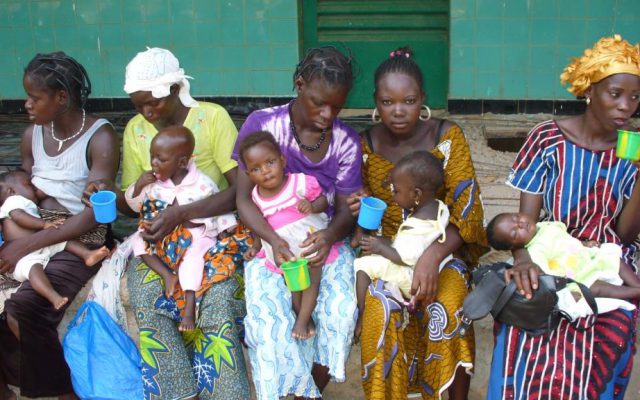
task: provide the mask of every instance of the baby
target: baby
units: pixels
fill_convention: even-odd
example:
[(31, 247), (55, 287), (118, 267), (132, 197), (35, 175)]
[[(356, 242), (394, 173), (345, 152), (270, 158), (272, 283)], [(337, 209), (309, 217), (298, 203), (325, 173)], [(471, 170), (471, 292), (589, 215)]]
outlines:
[[(133, 211), (141, 211), (145, 205), (164, 206), (189, 204), (210, 196), (219, 191), (217, 185), (197, 168), (191, 160), (195, 145), (195, 140), (190, 130), (181, 126), (171, 126), (158, 132), (151, 142), (150, 149), (152, 171), (148, 171), (142, 174), (134, 185), (130, 186), (125, 193), (125, 199)], [(235, 227), (237, 223), (232, 213), (215, 217), (194, 219), (182, 225), (192, 234), (191, 243), (185, 252), (176, 274), (159, 256), (148, 249), (149, 245), (141, 238), (139, 231), (134, 234), (132, 247), (135, 256), (140, 256), (145, 263), (162, 277), (165, 287), (165, 297), (170, 298), (179, 282), (185, 294), (185, 307), (179, 330), (186, 331), (195, 329), (196, 300), (195, 293), (201, 286), (205, 264), (204, 255), (216, 242), (216, 237)], [(144, 219), (139, 223), (142, 230), (148, 225), (149, 221)]]
[[(510, 250), (520, 248), (526, 248), (533, 262), (539, 266), (545, 274), (570, 277), (590, 288), (598, 304), (599, 313), (607, 312), (620, 307), (633, 308), (628, 302), (598, 299), (600, 297), (616, 299), (640, 299), (640, 280), (630, 266), (621, 261), (622, 251), (619, 245), (611, 243), (604, 243), (599, 246), (591, 241), (583, 242), (569, 234), (565, 224), (561, 222), (537, 222), (524, 213), (504, 213), (496, 216), (487, 226), (487, 235), (490, 245), (497, 250)], [(591, 314), (590, 309), (582, 299), (578, 304), (569, 292), (575, 287), (571, 286), (558, 292), (560, 309), (568, 313), (573, 319)]]
[[(57, 228), (63, 224), (64, 220), (56, 220), (52, 222), (46, 222), (40, 217), (36, 203), (38, 201), (37, 190), (31, 182), (28, 174), (20, 169), (0, 174), (0, 218), (2, 218), (2, 228), (5, 240), (12, 240), (27, 236), (37, 230)], [(45, 247), (29, 254), (18, 261), (14, 270), (12, 278), (21, 282), (28, 280), (35, 292), (49, 301), (57, 311), (68, 303), (69, 299), (60, 295), (52, 286), (44, 271), (50, 258), (59, 252), (65, 250), (83, 259), (87, 266), (92, 266), (98, 263), (109, 254), (109, 250), (104, 246), (92, 251), (79, 241), (72, 240)]]
[[(245, 165), (246, 173), (255, 186), (252, 193), (252, 199), (279, 236), (287, 242), (292, 253), (297, 257), (301, 254), (300, 243), (312, 232), (327, 228), (328, 218), (324, 212), (329, 204), (316, 178), (301, 173), (285, 174), (286, 160), (272, 135), (268, 132), (255, 132), (245, 137), (240, 144), (239, 156)], [(315, 326), (311, 316), (316, 304), (322, 272), (322, 268), (309, 268), (310, 279), (311, 283), (309, 288), (301, 292), (292, 292), (292, 304), (297, 316), (292, 332), (292, 337), (299, 339), (306, 339), (315, 335)], [(248, 250), (245, 259), (250, 259), (255, 256), (266, 257), (266, 266), (276, 273), (283, 273), (276, 266), (271, 245), (265, 241), (255, 240), (252, 248)], [(326, 262), (329, 263), (335, 260), (338, 254), (336, 248), (332, 247)]]
[[(356, 282), (356, 292), (359, 310), (355, 333), (356, 341), (361, 333), (366, 291), (373, 279), (381, 279), (385, 281), (389, 290), (396, 293), (398, 300), (404, 302), (404, 298), (409, 298), (413, 274), (413, 269), (418, 259), (429, 245), (437, 239), (443, 243), (445, 239), (445, 232), (449, 218), (449, 211), (446, 205), (436, 198), (436, 192), (443, 183), (444, 175), (442, 164), (434, 155), (425, 151), (417, 151), (407, 155), (398, 162), (390, 174), (393, 199), (401, 208), (411, 211), (409, 216), (399, 227), (395, 238), (392, 243), (383, 237), (363, 235), (359, 242), (360, 248), (366, 255), (355, 260)], [(450, 255), (441, 263), (440, 269), (451, 259)]]

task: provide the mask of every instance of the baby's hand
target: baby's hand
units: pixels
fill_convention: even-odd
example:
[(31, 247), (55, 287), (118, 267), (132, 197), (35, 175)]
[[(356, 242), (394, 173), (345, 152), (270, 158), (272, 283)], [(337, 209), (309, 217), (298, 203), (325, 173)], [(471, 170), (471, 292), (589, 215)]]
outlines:
[(582, 241), (583, 246), (588, 247), (599, 247), (600, 245), (600, 243), (594, 240), (585, 240), (587, 241)]
[(386, 241), (380, 237), (368, 235), (363, 235), (360, 241), (360, 245), (361, 249), (364, 254), (381, 254), (382, 250), (386, 243)]
[(298, 211), (299, 211), (304, 214), (310, 214), (312, 211), (312, 207), (311, 202), (305, 199), (303, 199), (298, 202), (297, 207)]
[(259, 250), (258, 250), (253, 247), (251, 247), (243, 253), (243, 258), (245, 261), (249, 261), (253, 259), (255, 257)]
[(253, 237), (253, 243), (249, 249), (243, 253), (243, 258), (245, 261), (249, 261), (253, 259), (258, 253), (262, 248), (262, 243), (260, 239), (255, 237)]
[(52, 228), (57, 229), (64, 224), (64, 219), (55, 219), (57, 220), (49, 221), (45, 221), (43, 229), (48, 229)]
[(135, 185), (135, 190), (136, 194), (140, 194), (139, 193), (143, 188), (152, 183), (156, 181), (157, 179), (153, 173), (152, 171), (145, 171), (139, 178), (136, 182)]

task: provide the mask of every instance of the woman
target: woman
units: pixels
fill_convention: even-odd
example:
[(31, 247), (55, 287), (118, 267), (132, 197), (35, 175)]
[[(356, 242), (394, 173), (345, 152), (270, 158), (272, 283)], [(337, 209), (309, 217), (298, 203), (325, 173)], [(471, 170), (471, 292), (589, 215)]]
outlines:
[[(404, 312), (404, 307), (386, 289), (383, 281), (372, 282), (366, 297), (361, 338), (363, 386), (367, 399), (407, 399), (407, 393), (420, 392), (424, 398), (438, 398), (449, 388), (449, 399), (466, 399), (474, 357), (473, 333), (462, 338), (458, 334), (459, 316), (463, 300), (469, 289), (468, 268), (475, 265), (479, 256), (486, 250), (486, 240), (483, 228), (483, 210), (468, 145), (459, 126), (451, 122), (431, 117), (429, 108), (424, 106), (425, 96), (422, 73), (408, 48), (399, 48), (379, 65), (375, 73), (374, 112), (373, 117), (375, 125), (361, 134), (364, 157), (363, 174), (365, 186), (372, 195), (385, 201), (388, 205), (382, 221), (382, 234), (388, 238), (392, 237), (406, 216), (405, 212), (392, 202), (392, 189), (389, 184), (388, 176), (395, 163), (405, 155), (421, 148), (430, 152), (443, 162), (446, 180), (436, 196), (450, 208), (450, 222), (446, 230), (446, 239), (443, 243), (435, 242), (427, 248), (415, 266), (412, 290), (416, 300), (427, 305), (426, 311), (419, 311), (411, 316)], [(352, 212), (358, 213), (360, 196), (353, 196), (349, 199)], [(454, 259), (446, 264), (438, 275), (438, 266), (447, 256), (454, 254)], [(421, 109), (426, 109), (427, 115), (421, 115)]]
[[(636, 184), (637, 168), (629, 161), (616, 158), (617, 129), (627, 129), (630, 117), (637, 111), (640, 94), (640, 50), (617, 35), (601, 39), (580, 58), (568, 65), (561, 76), (561, 81), (570, 85), (568, 90), (579, 98), (585, 98), (587, 107), (583, 114), (565, 119), (546, 121), (533, 128), (518, 155), (506, 183), (521, 191), (519, 211), (538, 221), (544, 209), (544, 221), (560, 221), (566, 224), (570, 234), (582, 241), (612, 242), (623, 246), (623, 260), (635, 267), (636, 239), (640, 229), (640, 190)], [(555, 398), (622, 399), (629, 380), (633, 356), (637, 313), (619, 309), (599, 316), (594, 326), (585, 330), (577, 328), (563, 320), (556, 330), (547, 335), (531, 338), (513, 326), (498, 325), (487, 398)], [(504, 273), (508, 279), (515, 279), (518, 290), (531, 297), (541, 270), (534, 264), (525, 249), (514, 251), (514, 267)], [(588, 321), (580, 320), (581, 327), (589, 326)]]
[[(324, 263), (333, 244), (342, 241), (353, 228), (353, 220), (346, 203), (347, 196), (361, 188), (360, 170), (361, 162), (361, 150), (356, 132), (336, 118), (344, 103), (353, 81), (351, 61), (334, 47), (311, 49), (297, 66), (293, 79), (297, 97), (287, 105), (260, 110), (251, 114), (241, 128), (239, 140), (255, 130), (272, 132), (286, 159), (286, 172), (291, 173), (304, 173), (316, 177), (331, 206), (325, 211), (331, 218), (328, 228), (311, 233), (307, 238), (301, 238), (302, 256), (308, 259), (310, 268), (323, 268), (316, 308), (312, 315), (316, 328), (315, 336), (305, 340), (292, 339), (291, 334), (295, 319), (291, 304), (291, 295), (281, 276), (268, 270), (263, 258), (256, 258), (246, 264), (245, 271), (247, 314), (245, 321), (254, 382), (259, 399), (272, 399), (289, 395), (307, 398), (319, 398), (330, 378), (340, 382), (345, 380), (345, 364), (348, 358), (355, 321), (356, 306), (354, 289), (353, 252), (342, 242), (337, 260), (329, 264)], [(241, 217), (256, 235), (271, 244), (276, 264), (295, 259), (286, 242), (274, 232), (251, 199), (253, 185), (245, 173), (239, 173), (237, 203)], [(238, 144), (233, 157), (238, 160)]]
[[(19, 259), (38, 248), (77, 238), (91, 246), (101, 246), (105, 241), (106, 226), (96, 223), (91, 209), (86, 209), (81, 200), (87, 182), (99, 179), (114, 180), (118, 168), (119, 156), (118, 140), (113, 128), (107, 121), (87, 114), (83, 108), (92, 87), (84, 67), (71, 57), (61, 52), (48, 54), (39, 54), (26, 66), (23, 83), (27, 96), (25, 107), (33, 124), (25, 130), (21, 144), (22, 168), (32, 176), (32, 182), (42, 193), (40, 204), (42, 217), (46, 219), (63, 217), (67, 219), (60, 228), (37, 232), (27, 237), (7, 243), (2, 247), (0, 255), (0, 272), (12, 271)], [(45, 299), (36, 294), (28, 282), (24, 282), (5, 304), (5, 312), (0, 320), (0, 398), (5, 399), (14, 397), (5, 384), (19, 386), (21, 395), (31, 397), (57, 396), (61, 399), (75, 399), (69, 372), (58, 337), (57, 327), (70, 303), (89, 279), (98, 271), (98, 267), (87, 268), (82, 259), (63, 250), (52, 257), (44, 270), (55, 290), (70, 301), (58, 311)]]
[[(166, 301), (161, 283), (145, 264), (129, 268), (127, 281), (140, 332), (145, 397), (176, 399), (194, 398), (245, 399), (249, 397), (249, 387), (240, 339), (244, 306), (239, 275), (213, 285), (211, 280), (203, 280), (203, 288), (198, 293), (206, 289), (200, 301), (197, 329), (183, 336), (178, 329), (175, 303)], [(158, 131), (171, 125), (181, 125), (191, 129), (196, 141), (194, 155), (195, 165), (218, 185), (220, 192), (202, 200), (185, 205), (167, 207), (141, 234), (144, 239), (154, 241), (162, 239), (179, 225), (191, 219), (224, 214), (234, 210), (237, 164), (230, 156), (238, 133), (227, 112), (217, 104), (196, 101), (190, 96), (187, 78), (174, 55), (166, 49), (154, 48), (137, 54), (127, 66), (125, 89), (139, 114), (130, 120), (124, 131), (122, 190), (135, 182), (142, 173), (150, 170), (150, 143)], [(241, 247), (248, 236), (240, 228), (234, 237), (221, 241), (211, 250), (213, 273), (219, 264), (232, 262), (241, 268)], [(118, 199), (121, 210), (131, 212), (122, 197)]]

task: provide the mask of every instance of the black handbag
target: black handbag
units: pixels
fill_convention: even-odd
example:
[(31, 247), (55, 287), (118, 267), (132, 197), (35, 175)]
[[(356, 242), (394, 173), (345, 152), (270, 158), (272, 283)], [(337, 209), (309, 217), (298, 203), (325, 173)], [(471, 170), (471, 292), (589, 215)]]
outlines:
[(530, 300), (517, 292), (514, 280), (506, 284), (504, 277), (504, 270), (511, 265), (504, 263), (495, 263), (477, 268), (472, 274), (472, 280), (475, 287), (464, 300), (463, 308), (462, 325), (460, 329), (460, 335), (465, 335), (472, 321), (484, 318), (489, 312), (496, 321), (508, 324), (519, 328), (533, 336), (538, 336), (554, 330), (558, 325), (561, 318), (570, 318), (557, 307), (558, 300), (557, 291), (565, 288), (567, 284), (574, 283), (578, 285), (587, 303), (593, 311), (594, 317), (586, 327), (580, 328), (574, 324), (577, 328), (582, 330), (590, 328), (595, 322), (598, 312), (597, 305), (591, 291), (586, 286), (569, 278), (550, 275), (539, 275), (538, 280), (538, 287)]

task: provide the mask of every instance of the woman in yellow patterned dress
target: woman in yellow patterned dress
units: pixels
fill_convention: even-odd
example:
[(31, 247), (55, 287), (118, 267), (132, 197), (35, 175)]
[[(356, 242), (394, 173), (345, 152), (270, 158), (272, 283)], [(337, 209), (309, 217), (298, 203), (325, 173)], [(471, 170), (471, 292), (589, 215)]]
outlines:
[[(487, 250), (483, 222), (483, 209), (468, 144), (460, 127), (452, 122), (431, 117), (429, 108), (423, 105), (426, 96), (423, 87), (422, 74), (409, 49), (402, 48), (393, 52), (376, 70), (374, 95), (376, 107), (372, 116), (376, 124), (362, 133), (363, 157), (363, 180), (370, 194), (383, 200), (388, 204), (382, 223), (382, 234), (391, 239), (406, 216), (406, 212), (393, 203), (388, 177), (390, 171), (402, 156), (418, 149), (429, 151), (442, 161), (445, 173), (445, 183), (438, 192), (438, 198), (448, 205), (451, 215), (444, 243), (434, 242), (422, 255), (415, 268), (412, 291), (421, 305), (417, 313), (410, 315), (404, 308), (386, 289), (382, 281), (373, 282), (367, 293), (363, 317), (361, 369), (365, 394), (368, 399), (406, 399), (408, 393), (421, 393), (424, 399), (441, 398), (443, 392), (449, 390), (449, 399), (464, 399), (467, 395), (474, 362), (474, 336), (472, 330), (463, 337), (458, 334), (459, 322), (463, 300), (469, 289), (469, 269), (476, 265), (478, 257)], [(350, 201), (351, 210), (356, 214), (359, 209), (359, 196), (351, 196)], [(454, 257), (438, 274), (438, 266), (451, 253)]]

